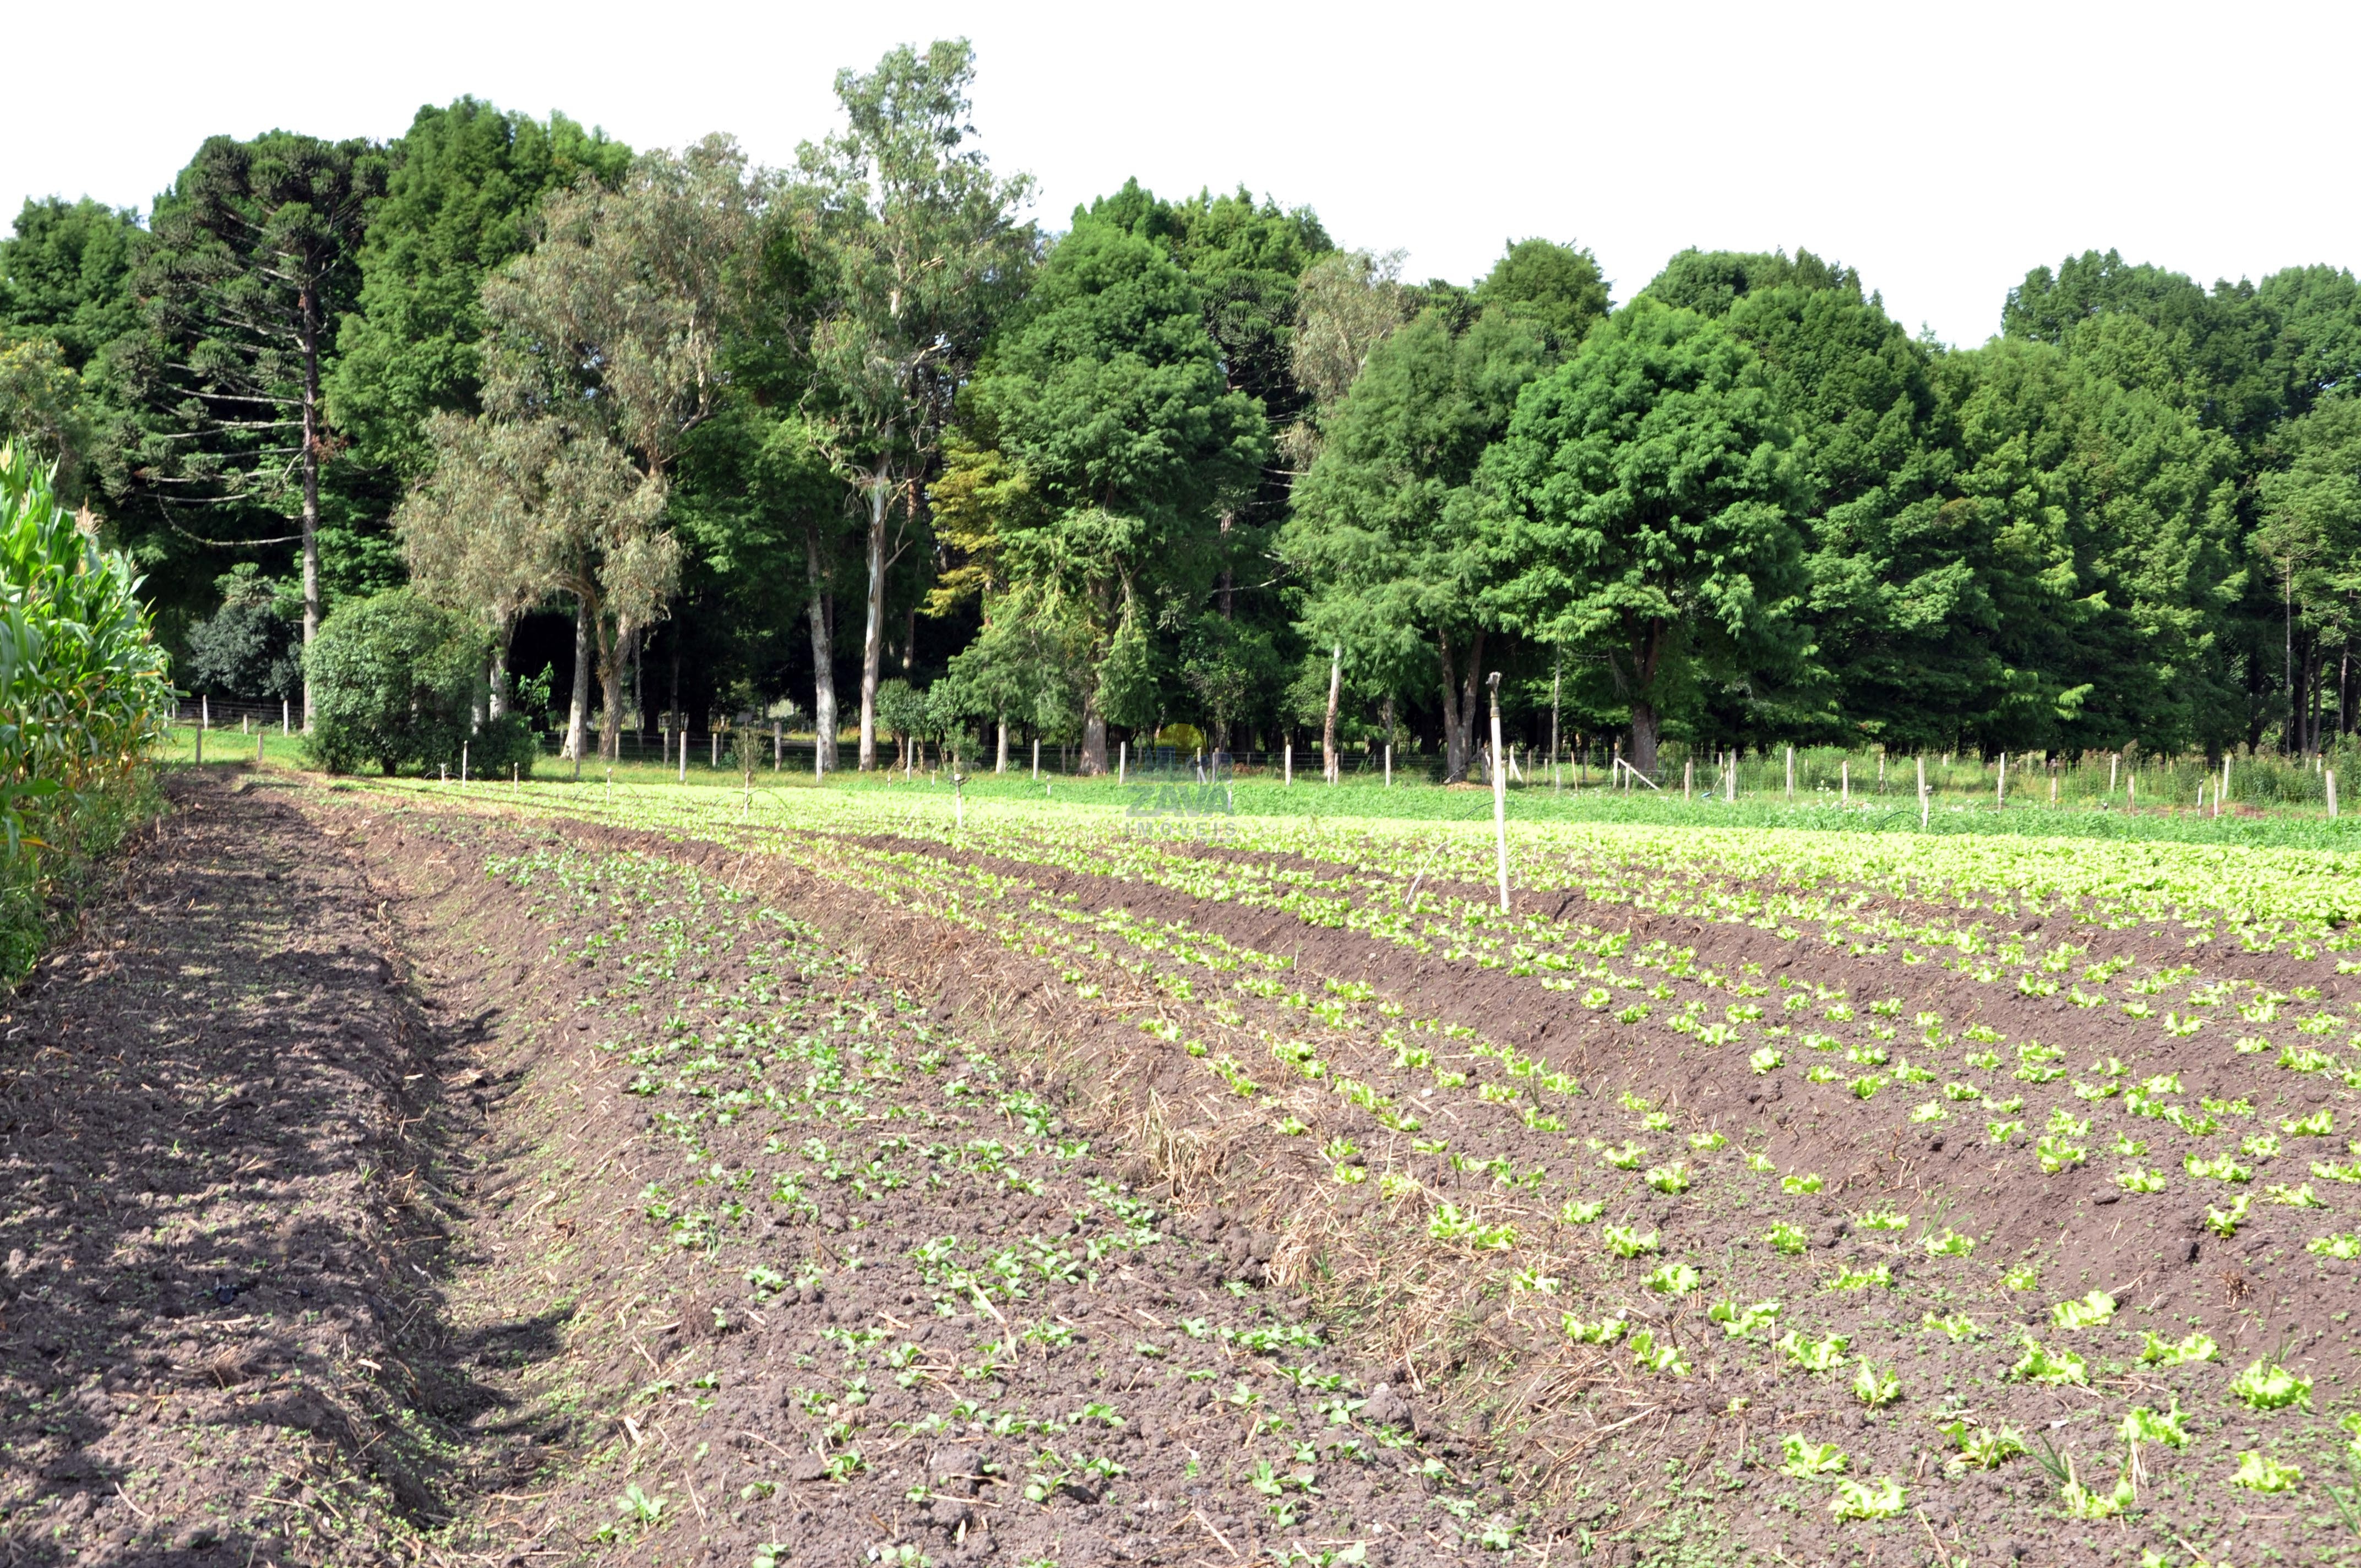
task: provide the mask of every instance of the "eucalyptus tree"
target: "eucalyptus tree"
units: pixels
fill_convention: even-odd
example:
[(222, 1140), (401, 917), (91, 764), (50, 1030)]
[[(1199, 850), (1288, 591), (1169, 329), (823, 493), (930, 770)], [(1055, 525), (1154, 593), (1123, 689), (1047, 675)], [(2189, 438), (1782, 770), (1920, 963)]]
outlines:
[(943, 430), (994, 321), (1020, 294), (1038, 240), (1020, 213), (1032, 189), (1026, 176), (997, 176), (975, 144), (969, 94), (974, 73), (973, 51), (966, 40), (938, 41), (922, 54), (906, 45), (886, 54), (872, 72), (840, 71), (834, 85), (847, 125), (820, 144), (801, 147), (798, 159), (826, 298), (809, 338), (814, 378), (810, 409), (827, 427), (837, 464), (863, 501), (866, 579), (859, 765), (869, 770), (876, 759), (875, 698), (883, 656), (887, 575), (924, 531), (924, 486), (937, 469)]
[(589, 471), (609, 472), (600, 442), (629, 455), (645, 483), (638, 512), (646, 525), (591, 535), (566, 579), (577, 612), (577, 653), (567, 751), (582, 756), (594, 643), (604, 693), (600, 751), (612, 757), (621, 719), (622, 663), (642, 631), (663, 617), (678, 576), (679, 546), (657, 524), (668, 474), (690, 432), (714, 415), (725, 398), (724, 346), (745, 311), (746, 275), (758, 198), (735, 144), (715, 136), (678, 154), (642, 154), (612, 191), (590, 177), (544, 200), (542, 240), (488, 280), (482, 302), (489, 323), (484, 401), (492, 417), (513, 422), (555, 421), (569, 451), (580, 451)]

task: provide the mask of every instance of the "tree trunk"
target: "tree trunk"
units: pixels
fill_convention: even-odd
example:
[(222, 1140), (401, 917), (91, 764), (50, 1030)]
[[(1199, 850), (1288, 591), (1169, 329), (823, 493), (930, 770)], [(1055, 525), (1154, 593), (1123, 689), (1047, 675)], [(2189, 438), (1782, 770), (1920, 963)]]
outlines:
[(1653, 705), (1652, 694), (1666, 641), (1666, 630), (1662, 620), (1652, 618), (1636, 623), (1626, 619), (1626, 631), (1631, 636), (1631, 652), (1632, 673), (1629, 700), (1631, 714), (1632, 745), (1629, 765), (1651, 776), (1657, 769), (1662, 716)]
[(687, 729), (680, 710), (679, 682), (680, 678), (679, 626), (675, 621), (674, 633), (668, 640), (670, 661), (668, 710), (671, 725), (676, 735), (684, 758), (686, 754)]
[(1101, 775), (1107, 772), (1107, 737), (1105, 718), (1100, 707), (1095, 687), (1086, 701), (1080, 772), (1086, 776)]
[(832, 636), (829, 621), (826, 575), (821, 558), (821, 543), (817, 528), (807, 526), (807, 550), (809, 589), (808, 618), (815, 668), (814, 713), (818, 767), (825, 773), (837, 770), (838, 703), (832, 667)]
[[(319, 519), (319, 407), (320, 403), (319, 340), (321, 330), (315, 291), (308, 286), (299, 292), (300, 346), (303, 363), (301, 466), (302, 494), (301, 522), (303, 607), (302, 639), (306, 652), (316, 635), (322, 617), (320, 554), (317, 533)], [(307, 663), (303, 680), (304, 732), (313, 732), (315, 707), (313, 685)]]
[(1322, 742), (1324, 770), (1328, 784), (1336, 784), (1341, 771), (1336, 751), (1338, 714), (1341, 692), (1341, 642), (1332, 644), (1331, 676), (1326, 705)]
[(1485, 634), (1480, 629), (1474, 634), (1464, 669), (1455, 673), (1448, 635), (1438, 631), (1438, 650), (1443, 688), (1443, 713), (1446, 784), (1465, 782), (1474, 753), (1474, 727), (1477, 716), (1477, 697)]
[(2352, 734), (2354, 730), (2354, 700), (2351, 696), (2354, 685), (2354, 647), (2351, 637), (2345, 641), (2345, 648), (2337, 656), (2337, 734)]
[(1477, 693), (1482, 683), (1481, 667), (1486, 633), (1480, 629), (1474, 633), (1461, 680), (1461, 694), (1459, 708), (1459, 747), (1464, 767), (1475, 751), (1475, 729), (1478, 715)]
[(1549, 764), (1554, 787), (1561, 740), (1560, 720), (1560, 707), (1562, 682), (1562, 649), (1554, 651), (1553, 679)]
[(1653, 775), (1656, 770), (1659, 746), (1660, 718), (1653, 705), (1643, 700), (1634, 700), (1631, 705), (1632, 744), (1629, 760), (1631, 766), (1643, 773)]
[(1221, 616), (1226, 620), (1234, 618), (1234, 571), (1229, 559), (1228, 548), (1234, 522), (1234, 513), (1224, 510), (1219, 519), (1219, 533), (1221, 537), (1223, 566), (1220, 574), (1218, 599)]
[(2292, 751), (2300, 748), (2301, 713), (2300, 698), (2295, 691), (2291, 579), (2292, 563), (2290, 558), (2283, 576), (2283, 689), (2287, 692), (2290, 705), (2287, 738), (2289, 744), (2283, 745), (2283, 750)]
[[(876, 754), (876, 724), (875, 703), (883, 657), (883, 624), (886, 524), (890, 507), (889, 458), (882, 453), (869, 478), (869, 513), (865, 551), (867, 572), (865, 626), (862, 660), (858, 767), (864, 772), (873, 770)], [(889, 446), (894, 432), (889, 424), (884, 437)]]
[(1005, 717), (997, 719), (997, 746), (994, 772), (997, 775), (1007, 772), (1009, 728)]
[(619, 759), (623, 693), (620, 659), (621, 649), (633, 634), (633, 628), (620, 624), (610, 627), (602, 616), (597, 622), (598, 670), (603, 696), (599, 757), (610, 762)]
[(1466, 760), (1462, 751), (1456, 716), (1456, 683), (1452, 652), (1447, 633), (1438, 630), (1438, 655), (1442, 700), (1442, 718), (1445, 769), (1444, 781), (1446, 784), (1465, 781)]
[(508, 714), (510, 704), (510, 684), (508, 665), (509, 644), (511, 633), (510, 624), (504, 623), (496, 630), (491, 646), (488, 684), (488, 717), (495, 722)]
[(2307, 658), (2306, 685), (2308, 693), (2306, 703), (2306, 728), (2307, 750), (2315, 754), (2321, 751), (2321, 693), (2325, 663), (2324, 649), (2315, 637)]
[(592, 611), (588, 598), (577, 597), (575, 632), (575, 654), (566, 755), (569, 760), (578, 760), (584, 755), (587, 735), (592, 662)]

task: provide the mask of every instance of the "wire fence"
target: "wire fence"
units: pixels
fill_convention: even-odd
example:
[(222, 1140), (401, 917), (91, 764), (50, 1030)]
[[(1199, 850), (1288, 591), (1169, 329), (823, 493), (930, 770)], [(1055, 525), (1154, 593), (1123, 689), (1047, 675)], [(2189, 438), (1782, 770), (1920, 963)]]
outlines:
[[(1922, 790), (1931, 802), (1982, 798), (1998, 806), (2046, 804), (2068, 806), (2330, 806), (2337, 781), (2361, 763), (2361, 737), (2345, 736), (2323, 754), (2290, 757), (2267, 751), (2213, 759), (2138, 751), (2004, 754), (1905, 753), (1827, 747), (1734, 750), (1665, 744), (1653, 771), (1631, 767), (1613, 742), (1548, 749), (1514, 743), (1507, 747), (1510, 785), (1578, 791), (1634, 791), (1700, 800), (1916, 806)], [(595, 724), (583, 766), (612, 765), (686, 773), (814, 771), (821, 751), (812, 732), (791, 733), (783, 721), (747, 718), (701, 728), (626, 727), (617, 734), (613, 757), (602, 760)], [(1012, 737), (1005, 754), (989, 733), (977, 745), (950, 746), (939, 738), (878, 737), (875, 766), (909, 776), (939, 773), (956, 762), (965, 773), (1065, 778), (1094, 776), (1077, 740)], [(1106, 773), (1316, 784), (1329, 775), (1318, 746), (1285, 743), (1272, 750), (1214, 751), (1116, 740), (1108, 745)], [(1440, 783), (1446, 772), (1444, 752), (1406, 735), (1397, 743), (1361, 740), (1340, 748), (1334, 774), (1342, 783)], [(215, 732), (299, 734), (300, 705), (191, 698), (179, 705), (176, 723)], [(1479, 743), (1465, 773), (1469, 784), (1490, 784), (1490, 747)], [(568, 766), (562, 729), (540, 735), (543, 756)], [(836, 769), (857, 766), (857, 734), (838, 739)]]

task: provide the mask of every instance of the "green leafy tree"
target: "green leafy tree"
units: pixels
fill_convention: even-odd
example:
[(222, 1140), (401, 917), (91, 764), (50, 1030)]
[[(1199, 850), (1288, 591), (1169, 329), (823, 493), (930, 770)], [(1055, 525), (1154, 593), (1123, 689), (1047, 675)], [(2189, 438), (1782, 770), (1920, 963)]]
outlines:
[(1040, 506), (1001, 537), (1014, 579), (1057, 585), (1056, 602), (1082, 617), (1098, 677), (1084, 693), (1082, 768), (1105, 772), (1107, 722), (1143, 724), (1155, 718), (1153, 656), (1142, 646), (1150, 624), (1189, 613), (1209, 587), (1221, 512), (1257, 482), (1268, 447), (1267, 422), (1257, 401), (1229, 389), (1203, 319), (1202, 296), (1184, 272), (1155, 244), (1111, 228), (1086, 225), (1063, 240), (1039, 271), (1026, 314), (993, 349), (968, 401), (978, 439), (999, 449), (1023, 470)]
[(620, 689), (617, 638), (652, 620), (678, 575), (678, 543), (659, 526), (666, 492), (662, 479), (644, 475), (606, 434), (547, 417), (509, 421), (441, 414), (429, 422), (436, 466), (406, 497), (395, 519), (421, 598), (462, 611), (474, 620), (493, 654), (493, 690), (505, 690), (505, 644), (517, 616), (550, 593), (565, 593), (576, 603), (576, 681), (569, 718), (567, 756), (584, 756), (589, 670), (595, 657), (609, 688), (602, 755), (613, 757)]
[(1505, 438), (1485, 456), (1482, 532), (1495, 578), (1486, 598), (1510, 627), (1544, 642), (1599, 656), (1631, 712), (1632, 766), (1653, 771), (1664, 712), (1705, 673), (1733, 678), (1794, 665), (1806, 647), (1795, 610), (1804, 585), (1797, 521), (1806, 496), (1806, 477), (1757, 357), (1713, 320), (1644, 300), (1613, 317), (1579, 355), (1525, 392)]
[(2015, 708), (1994, 718), (1991, 739), (2031, 746), (2116, 748), (2135, 740), (2158, 751), (2217, 746), (2226, 740), (2236, 711), (2225, 688), (2219, 634), (2224, 614), (2242, 587), (2234, 557), (2236, 449), (2167, 393), (2125, 387), (2069, 354), (2040, 345), (2006, 340), (1940, 362), (1946, 399), (1958, 410), (1958, 464), (1948, 510), (1966, 532), (1992, 540), (1994, 584), (2014, 582), (2018, 596), (1997, 615), (1992, 637)]
[(56, 499), (70, 506), (80, 506), (87, 497), (98, 413), (85, 391), (83, 379), (69, 363), (58, 341), (45, 336), (0, 342), (0, 439), (38, 455), (54, 467)]
[(389, 775), (406, 766), (456, 768), (461, 746), (468, 738), (480, 646), (477, 629), (462, 618), (440, 609), (405, 588), (340, 606), (305, 650), (306, 679), (317, 705), (314, 726), (305, 743), (312, 760), (333, 773), (351, 773), (372, 762)]
[(1533, 237), (1510, 244), (1500, 260), (1473, 290), (1473, 302), (1479, 308), (1497, 307), (1538, 327), (1553, 355), (1563, 357), (1578, 348), (1593, 325), (1609, 314), (1609, 290), (1596, 260), (1588, 250)]
[(425, 424), (434, 412), (476, 412), (482, 381), (481, 344), (488, 323), (480, 302), (483, 283), (499, 267), (533, 247), (543, 197), (588, 179), (610, 189), (620, 182), (631, 159), (631, 149), (555, 113), (546, 123), (465, 96), (445, 107), (422, 107), (404, 134), (387, 148), (386, 193), (375, 203), (360, 250), (357, 310), (344, 318), (336, 337), (337, 363), (327, 388), (331, 418), (364, 462), (389, 466), (404, 478), (415, 477), (432, 459)]
[(0, 241), (0, 338), (48, 337), (58, 344), (66, 365), (86, 372), (108, 346), (142, 324), (132, 284), (150, 238), (135, 211), (110, 208), (87, 198), (72, 203), (55, 197), (27, 201), (16, 219), (11, 237)]
[(1986, 537), (1947, 504), (1955, 455), (1951, 414), (1937, 386), (1931, 348), (1908, 337), (1853, 273), (1801, 250), (1795, 257), (1684, 251), (1647, 287), (1646, 297), (1716, 317), (1758, 354), (1783, 417), (1795, 433), (1811, 495), (1805, 523), (1811, 583), (1806, 608), (1826, 680), (1744, 689), (1707, 702), (1707, 718), (1730, 740), (1784, 737), (1909, 746), (1955, 743), (1962, 725), (2012, 745), (2001, 711), (2026, 695), (2027, 675), (2006, 669), (1993, 644), (2001, 620), (2026, 610), (2022, 562), (2001, 563)]
[(216, 581), (223, 603), (212, 617), (190, 629), (181, 676), (187, 688), (255, 699), (291, 698), (300, 690), (302, 674), (298, 627), (280, 602), (280, 587), (265, 578), (255, 563), (241, 563)]
[[(2361, 399), (2348, 395), (2320, 404), (2288, 425), (2281, 437), (2288, 466), (2263, 477), (2262, 520), (2251, 541), (2281, 590), (2284, 620), (2283, 688), (2290, 697), (2285, 733), (2290, 750), (2319, 751), (2323, 676), (2329, 649), (2349, 652), (2361, 587)], [(2340, 711), (2346, 677), (2340, 671), (2335, 683)], [(2299, 626), (2303, 633), (2299, 668)]]
[(1481, 602), (1486, 565), (1464, 523), (1466, 494), (1486, 449), (1507, 430), (1521, 391), (1548, 367), (1547, 345), (1536, 325), (1496, 306), (1456, 331), (1450, 312), (1432, 307), (1380, 341), (1324, 424), (1320, 455), (1296, 489), (1295, 515), (1279, 542), (1282, 555), (1306, 587), (1302, 626), (1318, 652), (1403, 680), (1426, 651), (1442, 693), (1447, 780), (1463, 780), (1472, 759), (1488, 617)]
[[(533, 250), (510, 261), (485, 286), (484, 307), (491, 326), (485, 401), (493, 417), (512, 422), (555, 421), (567, 450), (582, 453), (598, 495), (578, 511), (609, 521), (567, 532), (561, 578), (577, 605), (577, 662), (566, 755), (585, 755), (593, 645), (604, 696), (600, 754), (614, 757), (621, 715), (623, 660), (642, 631), (663, 615), (677, 580), (679, 543), (658, 525), (669, 474), (689, 434), (722, 407), (727, 382), (721, 372), (727, 341), (745, 315), (756, 195), (747, 183), (742, 155), (726, 138), (710, 137), (679, 155), (642, 154), (615, 191), (588, 179), (544, 201), (544, 236)], [(612, 450), (636, 459), (641, 484), (630, 487), (604, 455)]]
[[(1308, 271), (1335, 250), (1324, 229), (1310, 208), (1282, 209), (1268, 198), (1257, 203), (1246, 189), (1218, 196), (1206, 190), (1180, 203), (1160, 200), (1133, 179), (1120, 191), (1075, 212), (1074, 225), (1095, 225), (1122, 230), (1161, 245), (1201, 291), (1207, 332), (1214, 342), (1228, 388), (1258, 400), (1275, 429), (1287, 429), (1306, 417), (1312, 396), (1297, 379), (1295, 345), (1301, 281)], [(1281, 467), (1268, 466), (1254, 490), (1221, 514), (1217, 606), (1224, 617), (1235, 615), (1239, 569), (1268, 553), (1270, 531), (1283, 521), (1293, 475)]]

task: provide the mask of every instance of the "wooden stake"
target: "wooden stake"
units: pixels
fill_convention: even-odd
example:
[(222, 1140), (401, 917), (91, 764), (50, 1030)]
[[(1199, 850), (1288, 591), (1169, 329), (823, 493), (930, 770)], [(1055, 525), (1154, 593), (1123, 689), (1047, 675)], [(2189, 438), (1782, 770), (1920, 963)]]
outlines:
[(1490, 674), (1488, 683), (1490, 694), (1490, 729), (1494, 764), (1492, 768), (1496, 828), (1496, 851), (1499, 907), (1504, 916), (1510, 909), (1509, 867), (1505, 827), (1505, 811), (1507, 772), (1502, 760), (1500, 714), (1498, 695), (1501, 674), (1497, 671)]

